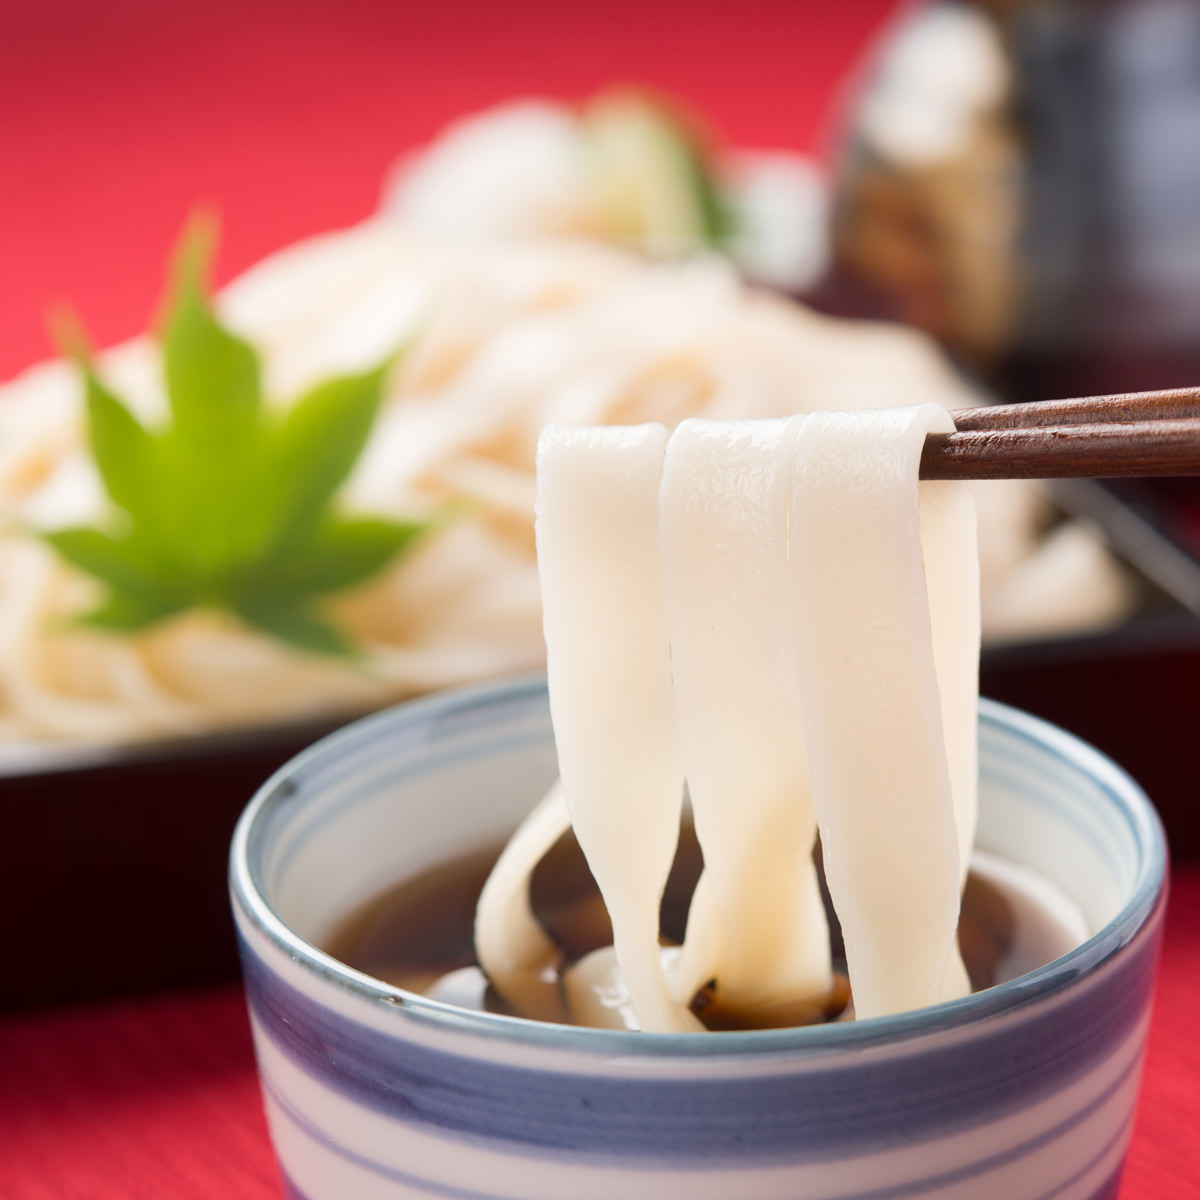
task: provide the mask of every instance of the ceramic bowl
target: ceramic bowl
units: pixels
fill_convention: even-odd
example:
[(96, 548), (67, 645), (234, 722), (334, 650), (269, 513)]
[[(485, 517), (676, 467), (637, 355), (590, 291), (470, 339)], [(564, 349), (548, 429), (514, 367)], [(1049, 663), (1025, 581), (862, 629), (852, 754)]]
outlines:
[(1031, 973), (961, 1000), (894, 1017), (802, 1029), (704, 1035), (647, 1035), (571, 1028), (461, 1010), (388, 986), (339, 963), (317, 948), (333, 926), (367, 900), (421, 868), (500, 842), (554, 777), (556, 763), (543, 679), (445, 694), (373, 716), (320, 742), (275, 775), (259, 792), (239, 823), (232, 849), (231, 886), (249, 1006), (271, 1133), (289, 1196), (317, 1200), (380, 1200), (416, 1196), (482, 1200), (887, 1200), (916, 1197), (1081, 1200), (1114, 1196), (1131, 1127), (1147, 1030), (1164, 902), (1165, 846), (1156, 816), (1137, 786), (1111, 762), (1066, 733), (1011, 709), (983, 704), (979, 846), (1037, 871), (1077, 902), (1094, 934), (1070, 953)]

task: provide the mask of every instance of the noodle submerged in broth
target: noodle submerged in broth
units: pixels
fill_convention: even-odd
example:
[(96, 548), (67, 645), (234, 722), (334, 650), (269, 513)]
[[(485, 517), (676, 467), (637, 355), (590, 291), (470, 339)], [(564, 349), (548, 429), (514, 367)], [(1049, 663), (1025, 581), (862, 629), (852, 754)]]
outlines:
[[(521, 1015), (488, 985), (474, 955), (474, 913), (478, 896), (499, 852), (494, 848), (430, 868), (384, 892), (336, 926), (321, 944), (333, 957), (386, 983), (464, 1006), (507, 1015)], [(1085, 932), (1081, 917), (1063, 897), (1045, 895), (1043, 882), (981, 856), (967, 880), (958, 935), (973, 991), (999, 983), (1046, 963), (1071, 948)], [(604, 905), (573, 835), (567, 834), (556, 842), (534, 871), (531, 888), (532, 912), (556, 948), (541, 1018), (583, 1025), (594, 1012), (574, 1013), (561, 983), (566, 971), (590, 954), (611, 944), (611, 928)], [(826, 895), (835, 985), (827, 1005), (797, 1005), (772, 1012), (758, 1010), (751, 1020), (716, 1003), (716, 989), (702, 988), (691, 1007), (709, 1030), (790, 1026), (850, 1017), (841, 932)], [(664, 946), (677, 945), (684, 937), (689, 903), (703, 863), (692, 823), (686, 818), (661, 908), (660, 922)], [(616, 1020), (632, 1019), (627, 996), (619, 993), (607, 997)]]

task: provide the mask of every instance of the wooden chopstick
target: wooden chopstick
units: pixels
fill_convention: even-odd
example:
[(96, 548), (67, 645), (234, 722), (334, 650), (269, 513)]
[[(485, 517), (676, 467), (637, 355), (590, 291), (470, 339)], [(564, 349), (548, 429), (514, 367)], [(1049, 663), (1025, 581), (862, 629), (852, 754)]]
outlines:
[(974, 408), (953, 413), (956, 432), (927, 436), (920, 466), (921, 479), (1082, 478), (1200, 475), (1200, 387), (1159, 391)]
[(1167, 419), (1184, 419), (1200, 417), (1200, 387), (988, 406), (952, 412), (957, 431), (977, 431), (1081, 424), (1126, 423)]

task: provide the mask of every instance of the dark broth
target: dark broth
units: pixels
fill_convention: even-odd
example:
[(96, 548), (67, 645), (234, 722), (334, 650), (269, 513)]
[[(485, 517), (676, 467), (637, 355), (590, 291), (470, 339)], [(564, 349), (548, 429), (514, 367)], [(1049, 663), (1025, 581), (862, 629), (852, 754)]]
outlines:
[[(323, 949), (343, 963), (383, 981), (415, 991), (424, 991), (449, 972), (475, 965), (473, 926), (476, 901), (501, 847), (495, 847), (434, 866), (378, 896), (343, 921), (324, 942)], [(983, 989), (1053, 959), (1071, 947), (1060, 924), (1051, 915), (973, 872), (965, 887), (957, 936), (973, 990)], [(566, 834), (534, 871), (531, 890), (534, 911), (562, 952), (564, 968), (613, 940), (608, 915), (573, 834)], [(693, 829), (685, 824), (662, 904), (660, 926), (665, 944), (682, 943), (691, 896), (704, 862)], [(845, 961), (840, 929), (826, 891), (825, 899), (839, 984), (826, 1004), (776, 1016), (771, 1025), (806, 1023), (836, 1018), (846, 1006)], [(693, 1007), (708, 1029), (746, 1028), (736, 1013), (724, 1012), (710, 989), (698, 996)], [(489, 989), (485, 999), (488, 1010), (507, 1012), (503, 1000)]]

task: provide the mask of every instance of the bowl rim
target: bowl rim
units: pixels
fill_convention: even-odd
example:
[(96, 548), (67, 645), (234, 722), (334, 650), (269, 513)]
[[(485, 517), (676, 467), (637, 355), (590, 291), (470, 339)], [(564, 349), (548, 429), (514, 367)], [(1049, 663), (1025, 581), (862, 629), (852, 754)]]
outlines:
[(1066, 954), (1030, 972), (966, 997), (898, 1014), (840, 1023), (796, 1028), (723, 1032), (703, 1037), (687, 1033), (648, 1033), (572, 1026), (459, 1008), (389, 984), (341, 963), (290, 929), (265, 897), (251, 855), (251, 841), (261, 822), (293, 793), (297, 777), (362, 744), (372, 744), (406, 726), (426, 722), (472, 707), (522, 702), (547, 691), (544, 673), (455, 688), (393, 706), (354, 722), (321, 739), (284, 764), (257, 790), (238, 822), (230, 848), (229, 885), (233, 904), (261, 936), (307, 972), (313, 982), (397, 1015), (416, 1019), (445, 1031), (537, 1047), (644, 1058), (722, 1058), (796, 1051), (829, 1052), (905, 1040), (971, 1025), (1059, 993), (1121, 951), (1145, 925), (1166, 894), (1167, 848), (1161, 821), (1145, 793), (1127, 773), (1098, 749), (1051, 723), (999, 702), (980, 698), (979, 722), (1033, 743), (1092, 778), (1125, 818), (1139, 850), (1139, 865), (1126, 903), (1104, 927)]

